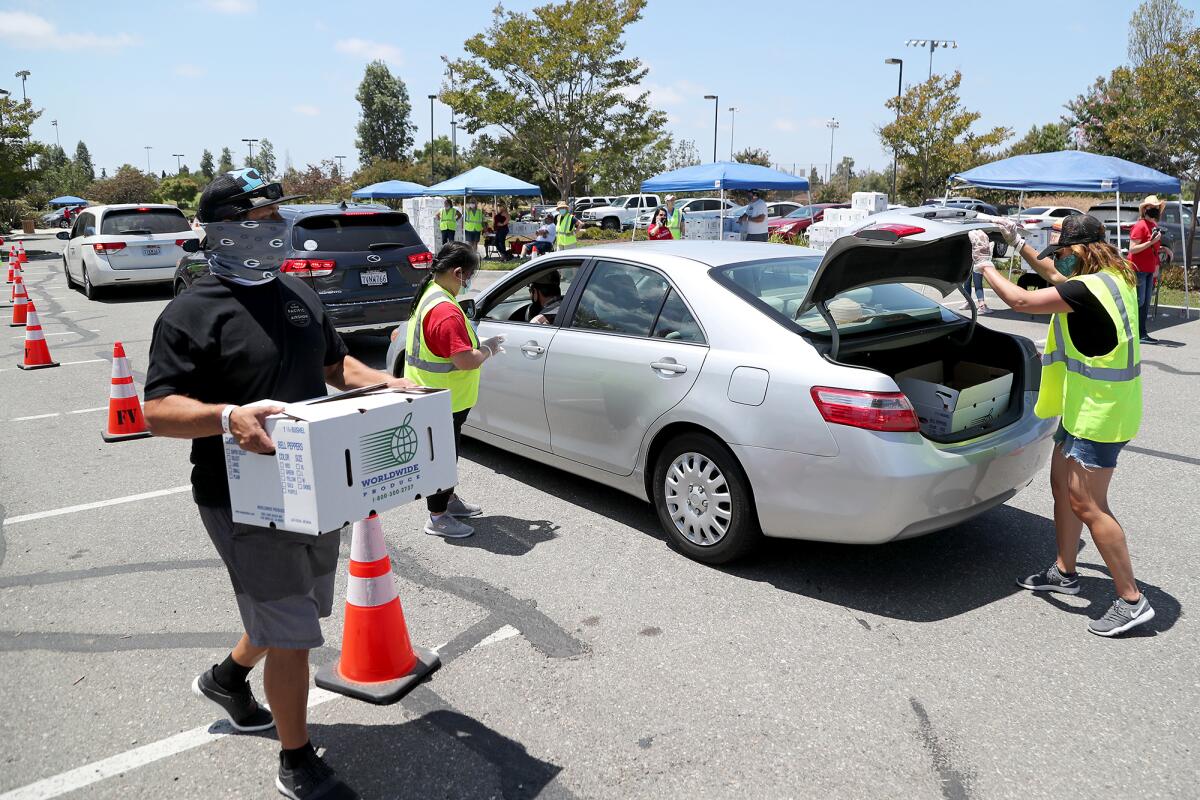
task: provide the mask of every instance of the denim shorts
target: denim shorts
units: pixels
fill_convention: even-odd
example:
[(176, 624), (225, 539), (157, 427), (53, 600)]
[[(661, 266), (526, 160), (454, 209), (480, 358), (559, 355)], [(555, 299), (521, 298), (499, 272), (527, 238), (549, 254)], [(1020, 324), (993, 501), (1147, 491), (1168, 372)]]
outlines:
[(1074, 460), (1087, 469), (1101, 469), (1116, 468), (1118, 455), (1128, 442), (1104, 443), (1076, 437), (1068, 433), (1061, 423), (1053, 437), (1066, 458)]

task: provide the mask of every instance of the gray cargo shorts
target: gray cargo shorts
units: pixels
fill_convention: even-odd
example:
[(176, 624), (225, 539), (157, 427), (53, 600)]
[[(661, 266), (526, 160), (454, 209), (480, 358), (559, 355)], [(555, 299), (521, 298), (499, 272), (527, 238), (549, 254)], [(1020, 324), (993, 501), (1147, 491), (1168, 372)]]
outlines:
[(332, 614), (335, 577), (341, 537), (341, 530), (317, 536), (234, 523), (230, 507), (197, 506), (209, 536), (228, 570), (245, 630), (254, 646), (293, 649), (314, 649), (324, 644), (319, 620)]

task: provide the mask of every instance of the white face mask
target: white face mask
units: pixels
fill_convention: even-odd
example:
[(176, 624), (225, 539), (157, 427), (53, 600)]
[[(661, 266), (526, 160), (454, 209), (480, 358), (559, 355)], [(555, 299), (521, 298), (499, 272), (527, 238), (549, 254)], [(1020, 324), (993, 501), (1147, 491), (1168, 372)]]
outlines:
[(467, 293), (473, 279), (474, 275), (472, 275), (461, 281), (460, 289), (458, 293), (460, 295)]

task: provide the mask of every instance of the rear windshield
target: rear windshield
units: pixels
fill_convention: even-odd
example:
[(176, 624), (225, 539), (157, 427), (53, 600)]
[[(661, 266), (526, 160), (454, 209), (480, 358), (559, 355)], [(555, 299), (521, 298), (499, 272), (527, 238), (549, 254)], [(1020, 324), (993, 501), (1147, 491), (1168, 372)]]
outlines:
[[(1115, 205), (1111, 206), (1095, 206), (1089, 209), (1088, 214), (1096, 218), (1102, 222), (1115, 222), (1117, 219), (1117, 211)], [(1135, 206), (1128, 206), (1121, 206), (1120, 219), (1123, 222), (1135, 222), (1139, 217), (1138, 208)]]
[(293, 247), (298, 250), (347, 252), (369, 250), (372, 244), (396, 243), (402, 246), (424, 246), (405, 214), (381, 212), (352, 213), (310, 217), (297, 221), (293, 229)]
[[(749, 303), (772, 318), (807, 332), (828, 335), (830, 329), (815, 307), (802, 314), (798, 312), (822, 258), (817, 255), (731, 265), (713, 270), (713, 276)], [(882, 284), (849, 290), (836, 296), (827, 304), (841, 334), (873, 332), (938, 321), (950, 322), (961, 319), (935, 301), (904, 284)]]
[(115, 235), (136, 232), (140, 233), (159, 234), (183, 232), (191, 230), (183, 213), (177, 209), (157, 208), (112, 210), (103, 215), (100, 234)]
[(1045, 213), (1049, 211), (1049, 207), (1034, 207), (1024, 209), (1023, 213), (1033, 215), (1040, 215)]

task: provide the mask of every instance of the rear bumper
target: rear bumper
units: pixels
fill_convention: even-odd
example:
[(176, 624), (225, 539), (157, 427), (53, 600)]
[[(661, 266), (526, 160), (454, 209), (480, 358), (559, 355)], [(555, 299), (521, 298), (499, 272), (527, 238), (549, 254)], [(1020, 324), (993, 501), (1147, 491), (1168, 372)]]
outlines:
[(115, 269), (107, 263), (100, 263), (96, 268), (91, 270), (90, 278), (94, 286), (108, 286), (126, 284), (135, 284), (173, 281), (176, 269), (174, 264), (161, 267), (145, 268)]
[[(767, 536), (865, 544), (873, 544), (921, 535), (958, 524), (1006, 501), (1031, 482), (1048, 460), (1057, 420), (1042, 420), (1028, 414), (1018, 422), (984, 440), (956, 446), (939, 446), (922, 439), (916, 443), (913, 434), (887, 434), (831, 425), (840, 452), (831, 458), (768, 449), (740, 446), (732, 447), (752, 483), (761, 527)], [(1032, 395), (1025, 406), (1033, 408)]]
[(328, 302), (323, 299), (326, 312), (335, 327), (340, 330), (357, 329), (368, 329), (392, 327), (404, 321), (408, 318), (412, 298), (389, 299), (378, 301), (354, 302)]

